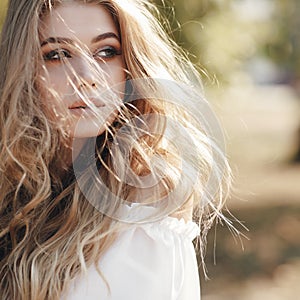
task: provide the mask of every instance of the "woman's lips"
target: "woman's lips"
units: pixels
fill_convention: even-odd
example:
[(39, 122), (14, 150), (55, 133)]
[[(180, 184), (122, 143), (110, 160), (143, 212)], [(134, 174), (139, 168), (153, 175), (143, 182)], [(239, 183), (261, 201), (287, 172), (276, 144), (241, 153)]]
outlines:
[(96, 108), (103, 107), (106, 105), (100, 101), (99, 100), (94, 98), (91, 98), (86, 101), (86, 102), (81, 100), (77, 101), (76, 101), (67, 108), (72, 109), (79, 109)]

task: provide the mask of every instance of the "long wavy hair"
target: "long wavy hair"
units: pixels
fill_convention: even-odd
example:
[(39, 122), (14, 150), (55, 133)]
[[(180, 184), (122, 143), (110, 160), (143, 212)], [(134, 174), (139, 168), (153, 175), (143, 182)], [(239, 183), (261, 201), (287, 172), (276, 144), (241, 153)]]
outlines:
[[(11, 0), (2, 32), (0, 50), (0, 260), (0, 292), (2, 299), (28, 300), (59, 299), (71, 279), (97, 261), (114, 241), (117, 232), (126, 226), (124, 222), (115, 222), (112, 217), (120, 206), (110, 207), (110, 203), (118, 203), (119, 198), (130, 203), (142, 199), (148, 206), (157, 198), (169, 199), (162, 207), (163, 212), (155, 217), (160, 218), (165, 214), (183, 216), (192, 198), (194, 209), (194, 220), (198, 222), (201, 229), (200, 256), (204, 258), (206, 234), (216, 219), (228, 221), (221, 212), (230, 184), (230, 171), (225, 157), (208, 135), (203, 126), (188, 114), (198, 109), (195, 94), (184, 95), (171, 89), (172, 102), (161, 101), (165, 89), (152, 78), (171, 80), (191, 87), (202, 85), (198, 73), (181, 50), (169, 37), (156, 18), (161, 18), (155, 6), (144, 0), (77, 0), (86, 3), (97, 3), (109, 11), (120, 33), (123, 53), (128, 79), (133, 80), (125, 97), (129, 97), (118, 110), (118, 115), (113, 123), (107, 125), (105, 130), (92, 146), (93, 152), (92, 159), (87, 147), (82, 151), (82, 158), (96, 165), (97, 175), (101, 178), (103, 190), (92, 180), (89, 164), (81, 170), (79, 178), (72, 167), (63, 164), (69, 150), (66, 146), (67, 134), (50, 120), (41, 102), (37, 85), (38, 70), (43, 62), (40, 47), (39, 30), (42, 19), (65, 0)], [(164, 136), (169, 124), (166, 117), (171, 118), (188, 133), (192, 143), (181, 143), (180, 149), (165, 142)], [(127, 180), (129, 168), (141, 177), (152, 174), (161, 178), (155, 193), (151, 192), (146, 194)], [(201, 175), (190, 180), (190, 189), (176, 189), (181, 172), (180, 156), (182, 152), (190, 153), (187, 164)], [(206, 188), (213, 172), (219, 181), (213, 192)], [(87, 199), (98, 197), (101, 193), (101, 208)], [(145, 78), (147, 84), (135, 88), (134, 81)], [(213, 153), (218, 153), (222, 165), (216, 163)], [(179, 206), (167, 203), (181, 197)], [(130, 96), (137, 88), (139, 95), (130, 101)], [(169, 193), (177, 190), (175, 197), (165, 198)], [(115, 143), (114, 136), (121, 137), (121, 143)], [(142, 116), (150, 116), (150, 126), (146, 121)], [(155, 91), (155, 97), (150, 98), (151, 91)], [(130, 154), (125, 151), (129, 146)], [(105, 213), (103, 207), (110, 213)]]

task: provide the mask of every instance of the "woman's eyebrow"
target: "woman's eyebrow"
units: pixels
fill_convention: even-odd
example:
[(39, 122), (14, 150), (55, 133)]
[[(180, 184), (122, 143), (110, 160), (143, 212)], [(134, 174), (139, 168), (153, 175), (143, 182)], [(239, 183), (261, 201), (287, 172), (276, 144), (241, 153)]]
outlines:
[(101, 34), (92, 39), (91, 43), (95, 43), (108, 38), (114, 38), (118, 40), (120, 43), (120, 39), (119, 38), (115, 33), (111, 32), (107, 32), (102, 34)]
[(55, 43), (68, 44), (72, 44), (73, 46), (74, 42), (72, 39), (61, 37), (50, 37), (48, 38), (41, 43), (41, 47), (42, 47), (47, 44)]
[[(72, 39), (63, 37), (49, 37), (41, 43), (41, 47), (42, 47), (47, 44), (56, 43), (65, 44), (69, 44), (74, 45), (74, 41)], [(120, 40), (118, 36), (115, 33), (111, 32), (108, 32), (101, 34), (92, 39), (91, 43), (95, 43), (103, 40), (109, 38), (114, 38), (118, 40), (120, 43)]]

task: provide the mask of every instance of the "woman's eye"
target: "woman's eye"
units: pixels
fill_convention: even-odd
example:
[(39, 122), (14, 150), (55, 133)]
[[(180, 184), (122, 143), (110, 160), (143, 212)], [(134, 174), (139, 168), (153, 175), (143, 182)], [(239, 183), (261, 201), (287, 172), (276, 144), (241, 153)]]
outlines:
[(70, 52), (64, 49), (55, 49), (57, 50), (52, 50), (49, 52), (43, 55), (44, 60), (49, 61), (59, 61), (65, 58), (71, 58), (71, 56)]
[(94, 54), (94, 57), (102, 59), (107, 59), (112, 58), (117, 55), (119, 55), (122, 53), (114, 47), (110, 47), (111, 46), (101, 49)]

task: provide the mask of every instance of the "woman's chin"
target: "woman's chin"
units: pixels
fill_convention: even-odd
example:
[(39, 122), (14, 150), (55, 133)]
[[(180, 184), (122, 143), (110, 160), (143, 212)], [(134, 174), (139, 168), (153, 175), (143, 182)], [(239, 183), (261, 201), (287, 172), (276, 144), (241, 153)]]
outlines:
[(73, 139), (84, 139), (96, 137), (102, 134), (105, 130), (106, 126), (104, 125), (100, 126), (100, 127), (92, 125), (91, 124), (88, 128), (86, 127), (76, 128), (72, 131), (70, 133), (70, 137)]

